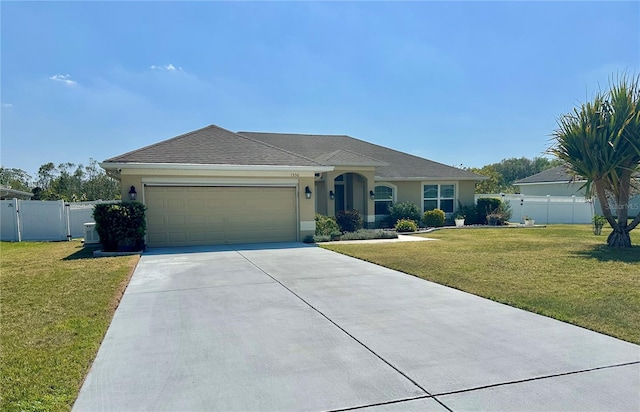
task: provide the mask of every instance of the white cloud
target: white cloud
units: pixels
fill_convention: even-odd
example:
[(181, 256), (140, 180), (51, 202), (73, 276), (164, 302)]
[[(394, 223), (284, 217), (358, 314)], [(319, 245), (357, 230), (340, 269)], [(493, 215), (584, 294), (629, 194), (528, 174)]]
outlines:
[(78, 83), (70, 79), (70, 75), (68, 74), (62, 75), (64, 74), (56, 74), (48, 78), (51, 80), (63, 83), (67, 86), (76, 86)]
[(2, 103), (2, 107), (7, 108), (12, 108), (14, 107), (13, 104), (9, 103)]
[(177, 67), (172, 64), (162, 66), (152, 65), (150, 67), (151, 70), (168, 71), (172, 72), (179, 71), (183, 71), (182, 67)]

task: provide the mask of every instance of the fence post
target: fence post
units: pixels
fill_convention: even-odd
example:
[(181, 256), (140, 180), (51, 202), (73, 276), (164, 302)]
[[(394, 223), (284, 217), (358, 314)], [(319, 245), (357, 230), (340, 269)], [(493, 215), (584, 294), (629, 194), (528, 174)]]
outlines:
[(572, 224), (575, 224), (575, 204), (576, 196), (574, 195), (572, 195)]
[(15, 219), (16, 223), (17, 239), (18, 242), (21, 242), (22, 229), (21, 228), (20, 215), (19, 210), (20, 204), (20, 200), (16, 198), (14, 198)]
[(550, 195), (546, 195), (547, 199), (546, 221), (547, 226), (549, 223), (549, 215), (550, 201), (551, 197)]
[(72, 239), (70, 224), (70, 204), (65, 202), (64, 205), (64, 212), (66, 223), (66, 233), (67, 241), (71, 241)]

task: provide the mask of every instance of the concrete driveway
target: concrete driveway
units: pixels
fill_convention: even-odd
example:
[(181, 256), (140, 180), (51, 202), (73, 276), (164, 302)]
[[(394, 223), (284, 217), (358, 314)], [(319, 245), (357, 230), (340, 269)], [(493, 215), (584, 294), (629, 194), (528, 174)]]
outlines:
[(316, 411), (361, 409), (367, 411), (428, 411), (505, 410), (640, 411), (640, 346), (500, 304), (326, 250), (297, 243), (151, 250), (143, 255), (73, 409), (78, 411)]

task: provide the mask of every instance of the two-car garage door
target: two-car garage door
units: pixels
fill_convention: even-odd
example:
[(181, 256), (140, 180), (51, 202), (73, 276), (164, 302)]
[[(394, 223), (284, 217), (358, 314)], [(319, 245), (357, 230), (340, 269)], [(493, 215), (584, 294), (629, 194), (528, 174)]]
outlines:
[(150, 247), (201, 245), (236, 243), (281, 242), (297, 240), (297, 221), (296, 192), (294, 187), (199, 187), (177, 186), (146, 186), (144, 195), (147, 208), (147, 242)]

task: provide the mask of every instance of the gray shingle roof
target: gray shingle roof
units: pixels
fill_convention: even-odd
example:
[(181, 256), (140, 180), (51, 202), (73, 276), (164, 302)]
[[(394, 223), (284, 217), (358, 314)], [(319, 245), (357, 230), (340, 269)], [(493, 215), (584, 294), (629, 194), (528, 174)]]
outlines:
[(314, 135), (250, 132), (237, 132), (240, 134), (307, 157), (318, 160), (339, 149), (361, 155), (387, 164), (376, 166), (376, 177), (383, 179), (427, 179), (480, 180), (485, 178), (467, 171), (381, 146), (373, 144), (345, 135)]
[(519, 180), (513, 183), (516, 185), (522, 184), (543, 183), (567, 183), (577, 178), (570, 174), (567, 170), (565, 166), (558, 166), (553, 168), (545, 170), (541, 172), (536, 174)]
[(312, 135), (248, 132), (235, 133), (211, 124), (206, 127), (108, 159), (104, 163), (118, 163), (220, 165), (308, 166), (312, 167), (331, 166), (372, 166), (376, 168), (375, 175), (381, 179), (440, 179), (463, 180), (482, 180), (484, 177), (453, 167), (370, 143), (344, 135)]
[(105, 163), (161, 163), (194, 164), (266, 165), (287, 166), (320, 166), (319, 163), (305, 157), (241, 135), (211, 124), (206, 127), (105, 160)]

